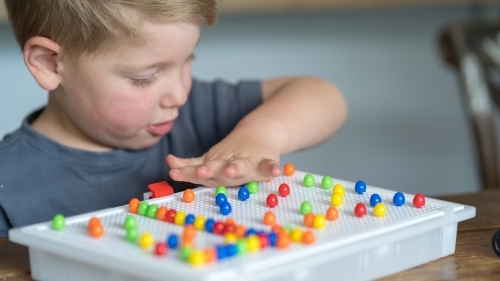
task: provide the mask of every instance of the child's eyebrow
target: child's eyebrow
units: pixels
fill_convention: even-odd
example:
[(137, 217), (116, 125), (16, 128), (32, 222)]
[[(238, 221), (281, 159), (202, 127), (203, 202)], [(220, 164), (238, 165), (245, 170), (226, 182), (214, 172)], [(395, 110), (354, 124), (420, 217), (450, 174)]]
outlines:
[[(117, 68), (121, 71), (124, 72), (133, 72), (142, 71), (159, 67), (171, 64), (172, 63), (166, 62), (158, 62), (150, 65), (138, 66), (129, 66), (117, 64), (114, 66)], [(193, 53), (191, 53), (187, 60), (193, 60), (195, 57)]]
[(115, 65), (120, 71), (127, 72), (134, 72), (146, 70), (159, 67), (165, 65), (169, 64), (164, 62), (159, 62), (150, 65), (142, 66), (132, 66), (118, 65), (120, 64)]

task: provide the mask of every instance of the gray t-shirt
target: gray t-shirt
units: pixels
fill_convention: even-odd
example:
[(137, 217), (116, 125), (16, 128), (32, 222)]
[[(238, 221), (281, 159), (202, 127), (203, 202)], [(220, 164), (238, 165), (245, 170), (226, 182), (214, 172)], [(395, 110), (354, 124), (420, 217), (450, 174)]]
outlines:
[(58, 213), (68, 216), (126, 204), (134, 197), (142, 200), (143, 194), (148, 191), (147, 186), (152, 183), (167, 180), (177, 193), (193, 185), (189, 183), (171, 181), (165, 159), (167, 154), (171, 153), (179, 157), (199, 157), (230, 133), (239, 121), (262, 102), (261, 85), (258, 81), (241, 82), (234, 86), (221, 81), (210, 83), (194, 81), (187, 103), (183, 106), (171, 132), (162, 138), (158, 144), (146, 149), (135, 151), (120, 149), (102, 153), (78, 150), (61, 145), (45, 137), (32, 129), (30, 125), (39, 115), (43, 109), (30, 114), (24, 121), (20, 129), (4, 137), (0, 144), (0, 237), (6, 236), (9, 228), (51, 220), (54, 215)]

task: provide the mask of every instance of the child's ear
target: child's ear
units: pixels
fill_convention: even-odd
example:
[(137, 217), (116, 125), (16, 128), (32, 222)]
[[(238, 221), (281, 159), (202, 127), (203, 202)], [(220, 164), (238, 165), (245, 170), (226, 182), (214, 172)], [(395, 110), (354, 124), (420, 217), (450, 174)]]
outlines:
[(49, 91), (56, 89), (59, 85), (61, 80), (58, 63), (60, 63), (61, 49), (60, 45), (45, 37), (36, 36), (29, 39), (25, 44), (23, 54), (25, 63), (28, 69), (38, 83), (40, 87)]

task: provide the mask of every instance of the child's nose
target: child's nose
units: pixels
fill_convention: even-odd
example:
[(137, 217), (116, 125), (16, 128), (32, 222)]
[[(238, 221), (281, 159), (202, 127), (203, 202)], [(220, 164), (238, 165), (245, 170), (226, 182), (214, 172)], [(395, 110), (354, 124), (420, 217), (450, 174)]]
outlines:
[(167, 93), (163, 95), (160, 102), (160, 106), (163, 108), (178, 107), (182, 106), (186, 101), (187, 97), (187, 93), (182, 84), (181, 85), (171, 88)]

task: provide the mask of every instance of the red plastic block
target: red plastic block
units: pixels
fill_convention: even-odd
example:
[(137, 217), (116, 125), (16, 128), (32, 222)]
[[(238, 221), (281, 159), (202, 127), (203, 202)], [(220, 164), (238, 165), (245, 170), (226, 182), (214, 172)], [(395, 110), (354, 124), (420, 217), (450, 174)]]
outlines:
[(155, 183), (148, 185), (148, 188), (152, 194), (149, 199), (158, 198), (168, 196), (174, 194), (174, 190), (173, 189), (166, 181), (162, 181), (162, 182)]

